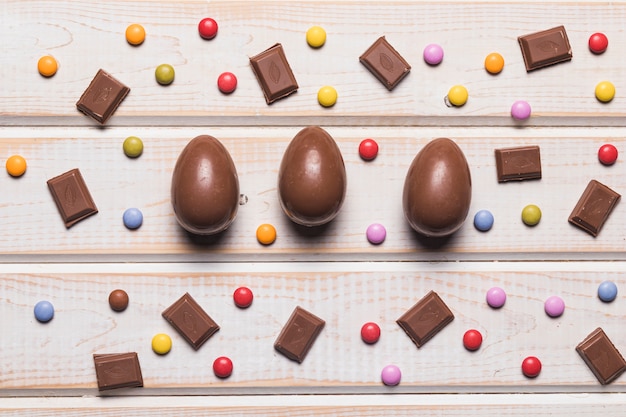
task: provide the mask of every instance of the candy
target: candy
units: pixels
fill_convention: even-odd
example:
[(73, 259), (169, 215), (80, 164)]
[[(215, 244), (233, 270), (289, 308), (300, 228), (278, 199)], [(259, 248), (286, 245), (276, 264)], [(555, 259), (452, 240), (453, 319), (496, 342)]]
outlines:
[(502, 288), (498, 287), (493, 287), (487, 291), (486, 300), (489, 306), (493, 308), (498, 308), (502, 307), (505, 303), (507, 297), (505, 292)]
[(468, 92), (467, 88), (461, 85), (453, 85), (450, 89), (446, 97), (446, 102), (453, 106), (459, 107), (464, 105), (468, 99)]
[(463, 344), (466, 349), (472, 351), (478, 350), (480, 348), (483, 339), (481, 334), (478, 330), (470, 329), (465, 332), (463, 338)]
[(154, 352), (160, 355), (164, 355), (170, 352), (172, 345), (172, 341), (169, 335), (162, 333), (160, 333), (153, 336), (151, 343), (152, 348)]
[(604, 302), (612, 302), (616, 298), (618, 291), (617, 286), (614, 282), (610, 281), (604, 281), (599, 285), (597, 293), (599, 298)]
[(120, 388), (135, 387), (143, 387), (143, 380), (137, 352), (128, 352), (130, 353), (108, 354), (94, 354), (93, 356), (97, 380), (98, 389), (101, 391)]
[(544, 309), (547, 315), (551, 317), (558, 317), (562, 315), (564, 311), (565, 307), (565, 303), (564, 303), (563, 299), (557, 296), (551, 296), (544, 302)]
[(519, 37), (518, 40), (527, 71), (528, 72), (551, 65), (572, 60), (573, 55), (569, 41), (564, 26), (559, 26), (550, 29), (534, 33)]
[(511, 148), (496, 149), (495, 154), (498, 182), (516, 181), (532, 179), (541, 179), (542, 175), (542, 171), (540, 154), (540, 150), (539, 146), (523, 146)]
[(423, 53), (423, 57), (426, 63), (430, 65), (437, 65), (441, 63), (443, 59), (444, 55), (443, 49), (440, 45), (436, 44), (428, 44), (424, 49)]
[(233, 73), (229, 72), (223, 72), (218, 78), (217, 82), (218, 88), (222, 93), (227, 94), (234, 92), (237, 86), (237, 78)]
[(240, 308), (247, 308), (252, 304), (253, 300), (253, 292), (249, 288), (245, 287), (239, 287), (234, 291), (233, 295), (233, 299), (236, 306)]
[(127, 42), (132, 45), (136, 46), (141, 44), (144, 42), (146, 34), (145, 30), (143, 26), (139, 24), (132, 24), (127, 27), (125, 34)]
[(394, 89), (400, 82), (403, 79), (409, 74), (411, 67), (408, 63), (387, 41), (383, 35), (375, 41), (359, 58), (360, 62), (390, 91)]
[(314, 48), (319, 48), (325, 44), (326, 38), (326, 31), (322, 27), (318, 26), (312, 26), (307, 30), (306, 35), (306, 40), (309, 45)]
[(602, 385), (609, 384), (620, 376), (626, 369), (626, 362), (620, 353), (605, 333), (602, 328), (597, 328), (590, 334), (579, 344), (577, 345), (576, 350), (587, 365)]
[(400, 326), (416, 345), (419, 349), (446, 326), (453, 321), (454, 315), (435, 291), (431, 291), (419, 301), (399, 318), (396, 322)]
[(533, 356), (529, 356), (524, 359), (522, 363), (522, 371), (525, 376), (529, 378), (534, 378), (538, 376), (541, 370), (542, 366), (541, 362), (538, 358)]
[(385, 227), (381, 224), (377, 223), (374, 223), (367, 227), (366, 235), (367, 239), (370, 243), (377, 245), (380, 244), (385, 240), (386, 236), (386, 231)]
[(78, 222), (98, 212), (98, 211), (80, 172), (77, 168), (46, 181), (61, 216), (67, 229)]
[(474, 217), (474, 225), (477, 230), (484, 232), (488, 231), (492, 228), (494, 221), (494, 216), (490, 211), (486, 210), (479, 210)]
[(46, 55), (41, 57), (38, 61), (38, 70), (41, 75), (45, 77), (51, 77), (56, 74), (58, 68), (58, 64), (54, 57)]
[(51, 302), (43, 300), (36, 303), (34, 307), (34, 314), (36, 319), (40, 322), (45, 323), (50, 321), (54, 316), (54, 308)]
[(78, 110), (91, 117), (101, 124), (105, 124), (119, 106), (131, 89), (120, 82), (102, 69), (99, 69), (95, 76), (76, 104)]
[(604, 103), (610, 102), (614, 98), (615, 94), (615, 86), (611, 82), (607, 81), (602, 81), (596, 85), (595, 91), (595, 95), (598, 100)]
[(229, 377), (232, 373), (233, 369), (233, 363), (228, 357), (222, 356), (215, 359), (213, 363), (213, 370), (215, 375), (220, 378), (225, 378)]
[(380, 327), (376, 323), (372, 322), (367, 322), (362, 326), (360, 331), (362, 340), (366, 343), (370, 344), (374, 344), (379, 340), (381, 332)]
[(529, 118), (531, 114), (531, 105), (527, 102), (522, 100), (518, 100), (513, 103), (511, 109), (511, 116), (516, 120), (525, 120)]
[(359, 149), (359, 154), (362, 159), (369, 161), (375, 159), (377, 155), (378, 151), (378, 144), (373, 139), (367, 138), (360, 142)]
[(401, 372), (399, 368), (395, 365), (388, 365), (383, 368), (381, 375), (381, 379), (384, 384), (388, 386), (395, 386), (399, 384), (401, 380)]
[(142, 225), (143, 217), (142, 213), (139, 209), (135, 208), (130, 208), (125, 210), (123, 214), (123, 222), (125, 226), (129, 229), (133, 230), (138, 228)]
[(590, 50), (595, 54), (601, 54), (605, 52), (608, 46), (608, 39), (605, 34), (601, 33), (594, 33), (589, 37), (588, 44)]
[(116, 289), (109, 294), (108, 301), (111, 309), (118, 312), (124, 311), (128, 307), (129, 301), (129, 296), (125, 291), (120, 289)]
[(595, 180), (591, 180), (584, 191), (570, 215), (568, 221), (572, 224), (584, 230), (596, 238), (613, 209), (620, 199), (620, 195), (605, 185)]
[(524, 207), (522, 211), (521, 217), (524, 224), (528, 226), (536, 226), (540, 222), (542, 214), (540, 208), (533, 204), (531, 204)]
[(297, 306), (282, 329), (274, 344), (274, 348), (289, 359), (302, 363), (325, 325), (325, 321), (300, 307)]
[(126, 156), (133, 158), (137, 158), (142, 154), (143, 150), (143, 143), (141, 139), (135, 136), (129, 136), (124, 140), (123, 145), (123, 150)]
[(213, 19), (208, 17), (201, 20), (198, 25), (198, 29), (200, 36), (204, 39), (209, 40), (214, 38), (217, 34), (218, 30), (218, 26), (217, 22)]
[(598, 158), (601, 163), (605, 165), (611, 165), (615, 163), (617, 159), (618, 155), (618, 150), (614, 145), (608, 144), (604, 144), (599, 148), (598, 153)]
[(270, 224), (261, 224), (256, 231), (256, 237), (259, 243), (266, 245), (271, 245), (276, 240), (277, 234), (276, 230), (274, 226)]
[(286, 58), (282, 44), (278, 43), (257, 55), (250, 58), (250, 64), (252, 69), (263, 92), (266, 102), (268, 105), (297, 91), (298, 85), (290, 66)]
[(182, 297), (164, 311), (162, 315), (179, 333), (196, 351), (214, 334), (221, 328), (213, 320), (187, 292)]
[(494, 75), (499, 73), (503, 70), (504, 64), (504, 59), (501, 54), (493, 52), (487, 55), (484, 62), (484, 66), (487, 72)]
[(175, 71), (173, 67), (168, 64), (160, 64), (155, 70), (155, 78), (157, 82), (161, 85), (167, 85), (171, 84), (174, 80), (175, 76)]
[(25, 159), (20, 155), (13, 155), (7, 159), (5, 166), (8, 173), (13, 177), (18, 177), (22, 176), (25, 172), (27, 168), (27, 164)]
[(337, 92), (335, 88), (331, 86), (322, 86), (318, 91), (317, 97), (319, 104), (325, 107), (332, 107), (336, 102), (338, 97)]

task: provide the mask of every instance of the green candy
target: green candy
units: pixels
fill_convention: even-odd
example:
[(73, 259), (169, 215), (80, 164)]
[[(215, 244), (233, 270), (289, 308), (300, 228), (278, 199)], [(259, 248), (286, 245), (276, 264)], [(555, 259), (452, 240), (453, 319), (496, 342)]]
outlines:
[(133, 136), (129, 136), (124, 140), (123, 145), (123, 150), (126, 155), (131, 158), (135, 158), (140, 156), (143, 151), (143, 143), (141, 139), (137, 137)]

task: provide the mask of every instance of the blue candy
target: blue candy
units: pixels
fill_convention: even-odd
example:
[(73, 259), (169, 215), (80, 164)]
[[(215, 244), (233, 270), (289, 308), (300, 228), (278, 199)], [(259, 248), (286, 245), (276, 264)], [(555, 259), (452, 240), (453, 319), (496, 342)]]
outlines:
[(475, 214), (474, 219), (474, 226), (480, 231), (484, 232), (489, 230), (493, 227), (494, 219), (492, 213), (487, 210), (480, 210)]
[(123, 217), (123, 222), (125, 226), (129, 229), (136, 229), (141, 226), (143, 221), (143, 217), (142, 213), (139, 209), (135, 208), (129, 208), (124, 212)]
[(48, 301), (42, 300), (37, 303), (34, 308), (34, 314), (36, 319), (40, 322), (44, 323), (49, 321), (53, 318), (54, 314), (54, 308), (52, 304)]
[(612, 302), (616, 298), (618, 290), (616, 284), (611, 281), (604, 281), (599, 285), (598, 290), (598, 296), (602, 301), (607, 302)]

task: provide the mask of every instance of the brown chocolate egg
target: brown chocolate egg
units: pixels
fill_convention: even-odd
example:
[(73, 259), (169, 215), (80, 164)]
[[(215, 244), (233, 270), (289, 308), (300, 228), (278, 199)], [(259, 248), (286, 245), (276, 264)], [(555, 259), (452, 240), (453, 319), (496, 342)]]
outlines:
[(428, 237), (445, 237), (455, 232), (461, 227), (467, 216), (471, 200), (471, 177), (468, 164), (463, 153), (456, 143), (446, 138), (439, 138), (430, 142), (416, 155), (409, 168), (405, 181), (403, 193), (403, 208), (406, 219), (414, 230)]
[(239, 201), (239, 182), (235, 166), (229, 153), (222, 143), (212, 136), (202, 135), (195, 138), (188, 143), (179, 156), (172, 175), (171, 192), (171, 201), (178, 223), (185, 229), (193, 234), (204, 235), (216, 234), (226, 229), (234, 220), (238, 209)]
[(278, 177), (278, 193), (281, 206), (286, 215), (294, 222), (301, 225), (310, 227), (323, 225), (334, 219), (339, 212), (345, 197), (347, 184), (345, 166), (340, 150), (332, 137), (322, 128), (315, 126), (303, 128), (292, 140), (283, 154)]

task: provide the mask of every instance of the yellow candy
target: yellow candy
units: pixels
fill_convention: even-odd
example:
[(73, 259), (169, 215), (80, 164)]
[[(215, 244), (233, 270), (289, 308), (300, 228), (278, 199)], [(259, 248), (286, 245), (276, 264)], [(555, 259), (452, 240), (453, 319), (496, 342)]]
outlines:
[(497, 74), (501, 72), (504, 66), (504, 58), (498, 53), (489, 53), (485, 59), (484, 66), (487, 72), (491, 74)]
[(542, 214), (540, 208), (537, 206), (532, 204), (524, 207), (522, 211), (522, 220), (526, 225), (530, 226), (534, 226), (538, 224), (541, 218)]
[(50, 56), (51, 55), (47, 55), (41, 57), (38, 62), (38, 70), (41, 75), (47, 77), (51, 77), (56, 73), (58, 68), (58, 64), (54, 57)]
[(9, 174), (14, 177), (18, 177), (24, 174), (26, 170), (27, 166), (26, 161), (22, 156), (18, 155), (13, 155), (7, 159), (6, 164), (6, 169)]
[(463, 105), (467, 102), (468, 98), (468, 90), (464, 86), (460, 85), (456, 85), (451, 87), (448, 93), (448, 101), (453, 105), (458, 107)]
[(318, 101), (321, 105), (325, 107), (329, 107), (333, 106), (336, 102), (338, 97), (337, 92), (334, 87), (328, 86), (323, 86), (318, 92)]
[(262, 224), (257, 228), (256, 235), (257, 239), (261, 244), (266, 245), (270, 245), (275, 241), (276, 237), (276, 230), (274, 226), (270, 224)]
[(610, 102), (614, 98), (615, 94), (615, 86), (611, 82), (607, 81), (602, 82), (598, 83), (595, 89), (595, 94), (597, 99), (602, 102)]
[(314, 48), (318, 48), (325, 44), (326, 38), (326, 32), (322, 27), (318, 26), (313, 26), (307, 30), (306, 37), (307, 43)]
[(167, 334), (159, 333), (154, 336), (152, 340), (152, 348), (154, 352), (160, 355), (164, 355), (168, 353), (171, 349), (172, 345), (172, 340)]
[(143, 43), (146, 35), (145, 30), (140, 24), (132, 24), (127, 27), (125, 35), (126, 35), (126, 40), (132, 45), (139, 45)]

